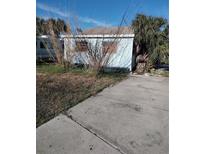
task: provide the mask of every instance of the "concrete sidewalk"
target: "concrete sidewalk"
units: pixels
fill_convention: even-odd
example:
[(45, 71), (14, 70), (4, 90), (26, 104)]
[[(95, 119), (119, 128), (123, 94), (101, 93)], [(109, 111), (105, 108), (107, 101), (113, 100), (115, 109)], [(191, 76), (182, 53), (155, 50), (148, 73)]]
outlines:
[(47, 123), (37, 128), (37, 153), (41, 154), (52, 154), (56, 153), (61, 154), (88, 154), (92, 153), (101, 154), (145, 154), (168, 154), (169, 145), (168, 141), (169, 139), (168, 135), (169, 133), (168, 129), (169, 117), (168, 78), (158, 77), (151, 77), (139, 76), (137, 77), (131, 77), (112, 87), (107, 88), (96, 96), (88, 99), (67, 111), (66, 115), (60, 115)]

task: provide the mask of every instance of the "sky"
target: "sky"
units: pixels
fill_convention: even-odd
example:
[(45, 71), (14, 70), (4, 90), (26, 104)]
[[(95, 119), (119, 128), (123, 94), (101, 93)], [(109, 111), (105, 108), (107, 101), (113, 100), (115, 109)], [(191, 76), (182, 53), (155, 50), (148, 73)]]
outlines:
[(121, 22), (124, 15), (124, 20), (123, 25), (129, 26), (137, 13), (142, 13), (146, 15), (156, 16), (165, 18), (169, 20), (169, 0), (36, 0), (36, 15), (43, 18), (47, 19), (51, 17), (54, 18), (60, 18), (71, 23), (71, 26), (79, 27), (83, 29), (102, 26), (104, 27), (114, 26), (118, 26)]

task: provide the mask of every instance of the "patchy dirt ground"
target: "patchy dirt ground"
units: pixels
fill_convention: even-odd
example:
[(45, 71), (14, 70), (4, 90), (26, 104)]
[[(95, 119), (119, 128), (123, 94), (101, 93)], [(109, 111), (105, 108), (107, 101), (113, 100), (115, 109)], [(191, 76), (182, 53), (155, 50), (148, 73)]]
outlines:
[(78, 74), (72, 73), (47, 74), (41, 73), (37, 73), (36, 78), (36, 125), (37, 127), (51, 119), (59, 114), (59, 113), (64, 111), (75, 105), (92, 95), (94, 95), (98, 92), (104, 88), (117, 82), (126, 77), (124, 76), (106, 76), (99, 78), (94, 77), (96, 76)]

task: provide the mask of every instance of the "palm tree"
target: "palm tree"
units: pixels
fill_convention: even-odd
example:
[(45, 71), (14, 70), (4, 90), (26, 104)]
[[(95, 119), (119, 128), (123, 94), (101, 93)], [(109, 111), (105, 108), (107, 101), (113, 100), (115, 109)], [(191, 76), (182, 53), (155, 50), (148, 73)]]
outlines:
[(138, 14), (132, 22), (132, 26), (134, 30), (135, 34), (135, 41), (138, 46), (138, 48), (137, 55), (141, 55), (141, 57), (147, 58), (143, 60), (147, 63), (146, 64), (144, 70), (146, 69), (148, 70), (152, 67), (158, 64), (164, 63), (168, 63), (169, 52), (168, 51), (169, 38), (168, 33), (169, 33), (168, 29), (169, 29), (167, 20), (160, 17), (156, 17), (148, 16), (142, 14)]

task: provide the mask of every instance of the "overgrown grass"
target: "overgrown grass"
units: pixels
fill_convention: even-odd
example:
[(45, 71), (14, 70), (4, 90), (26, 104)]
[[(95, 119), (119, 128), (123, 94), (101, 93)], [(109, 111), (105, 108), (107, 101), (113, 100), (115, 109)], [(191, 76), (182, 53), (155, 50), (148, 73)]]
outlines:
[[(63, 65), (53, 64), (40, 64), (42, 65), (37, 65), (36, 70), (37, 68), (37, 73), (52, 74), (70, 73), (76, 74), (87, 75), (91, 75), (91, 76), (95, 75), (95, 72), (91, 71), (93, 70), (86, 69), (82, 67), (72, 66), (68, 69), (70, 70), (65, 70)], [(107, 74), (111, 74), (113, 73), (109, 73)]]
[(57, 73), (64, 73), (65, 72), (64, 69), (63, 65), (51, 64), (40, 64), (42, 65), (38, 65), (36, 66), (37, 72), (38, 73), (48, 73), (52, 74)]
[(157, 75), (165, 77), (169, 77), (169, 71), (163, 70), (164, 71), (160, 70), (157, 70), (153, 69), (150, 71), (151, 75)]
[(37, 79), (36, 88), (36, 92), (37, 90), (36, 97), (37, 101), (36, 102), (36, 123), (37, 127), (51, 119), (56, 116), (60, 113), (79, 103), (90, 96), (97, 94), (101, 90), (126, 78), (126, 74), (107, 73), (103, 74), (99, 77), (96, 77), (94, 73), (91, 71), (80, 68), (72, 68), (65, 72), (63, 66), (59, 65), (37, 65), (37, 72), (36, 81)]

